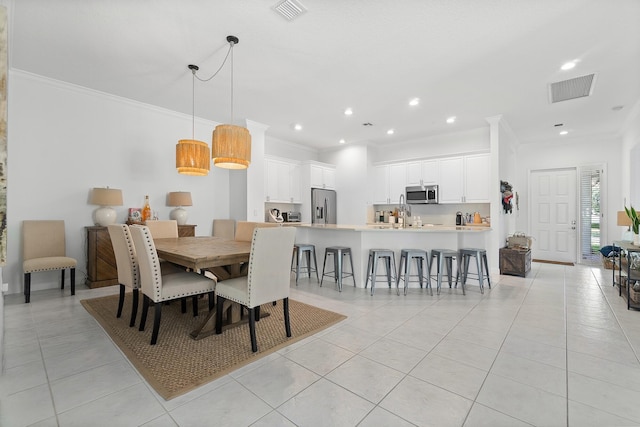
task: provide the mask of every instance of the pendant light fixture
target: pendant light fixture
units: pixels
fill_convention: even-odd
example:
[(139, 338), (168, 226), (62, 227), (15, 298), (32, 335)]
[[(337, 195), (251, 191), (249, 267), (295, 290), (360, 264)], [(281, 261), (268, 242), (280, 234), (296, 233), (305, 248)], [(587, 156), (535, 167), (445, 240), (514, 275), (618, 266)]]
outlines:
[(230, 45), (231, 63), (231, 124), (223, 124), (216, 126), (212, 136), (212, 157), (215, 166), (228, 169), (247, 169), (251, 160), (251, 136), (247, 128), (237, 126), (233, 124), (234, 115), (233, 106), (233, 48), (240, 40), (234, 36), (228, 36), (227, 39)]
[(204, 142), (196, 140), (194, 136), (195, 120), (195, 74), (199, 67), (195, 65), (187, 65), (192, 73), (192, 139), (180, 139), (176, 145), (176, 169), (181, 174), (200, 176), (204, 176), (208, 175), (210, 168), (210, 152), (208, 144)]

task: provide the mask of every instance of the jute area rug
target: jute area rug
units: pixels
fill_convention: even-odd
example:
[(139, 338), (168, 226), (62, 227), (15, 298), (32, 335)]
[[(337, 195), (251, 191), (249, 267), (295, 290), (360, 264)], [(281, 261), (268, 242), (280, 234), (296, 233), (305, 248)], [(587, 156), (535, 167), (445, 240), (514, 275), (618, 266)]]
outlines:
[(188, 334), (204, 321), (207, 313), (207, 298), (201, 298), (198, 317), (193, 317), (190, 298), (187, 305), (187, 313), (181, 314), (179, 300), (162, 307), (162, 316), (157, 345), (149, 345), (152, 331), (154, 308), (150, 307), (144, 332), (138, 331), (141, 307), (139, 309), (135, 327), (128, 327), (131, 310), (132, 297), (130, 293), (126, 295), (122, 318), (116, 318), (118, 296), (114, 295), (80, 301), (86, 310), (94, 317), (149, 384), (165, 399), (169, 400), (222, 376), (234, 370), (326, 328), (346, 318), (342, 315), (290, 299), (289, 306), (292, 337), (286, 338), (284, 325), (282, 301), (275, 306), (268, 304), (261, 306), (261, 311), (271, 314), (256, 323), (258, 353), (252, 353), (251, 349), (248, 323), (225, 331), (220, 335), (214, 335), (195, 341)]

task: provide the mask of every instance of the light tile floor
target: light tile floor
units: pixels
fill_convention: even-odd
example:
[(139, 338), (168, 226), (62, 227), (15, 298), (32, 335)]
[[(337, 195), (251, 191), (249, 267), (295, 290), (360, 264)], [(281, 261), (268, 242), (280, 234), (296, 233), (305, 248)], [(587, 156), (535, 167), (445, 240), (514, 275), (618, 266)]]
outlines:
[(301, 279), (297, 288), (292, 280), (292, 298), (348, 315), (345, 321), (171, 401), (164, 401), (150, 388), (80, 304), (79, 300), (117, 292), (117, 287), (89, 290), (80, 288), (74, 298), (55, 290), (33, 292), (31, 304), (24, 304), (20, 295), (11, 295), (5, 300), (6, 370), (0, 380), (0, 425), (6, 427), (23, 426), (380, 426), (623, 426), (640, 425), (640, 312), (626, 310), (626, 303), (611, 285), (611, 271), (589, 266), (570, 267), (534, 263), (528, 278), (502, 276), (481, 296), (477, 286), (469, 285), (466, 297), (457, 289), (444, 288), (439, 297), (413, 287), (406, 297), (380, 286), (372, 298), (367, 290), (345, 286), (341, 294), (330, 283), (320, 288), (314, 280)]

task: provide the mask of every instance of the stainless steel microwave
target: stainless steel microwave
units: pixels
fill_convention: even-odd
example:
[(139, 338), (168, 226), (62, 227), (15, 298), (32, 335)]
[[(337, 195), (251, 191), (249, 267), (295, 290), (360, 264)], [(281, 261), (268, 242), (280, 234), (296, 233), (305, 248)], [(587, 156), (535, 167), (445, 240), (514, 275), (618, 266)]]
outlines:
[(422, 186), (410, 186), (406, 187), (406, 202), (409, 204), (435, 204), (439, 203), (439, 196), (438, 185), (424, 185)]

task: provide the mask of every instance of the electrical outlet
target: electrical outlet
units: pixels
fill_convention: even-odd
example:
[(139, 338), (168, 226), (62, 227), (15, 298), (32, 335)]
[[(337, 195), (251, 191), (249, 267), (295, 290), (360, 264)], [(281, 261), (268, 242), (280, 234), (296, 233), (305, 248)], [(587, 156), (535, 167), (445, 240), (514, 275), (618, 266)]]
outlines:
[(8, 292), (8, 283), (2, 283), (2, 286), (1, 291), (4, 292)]

